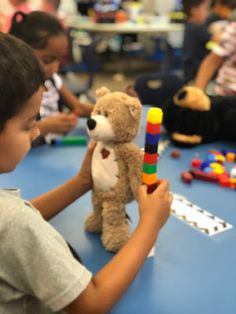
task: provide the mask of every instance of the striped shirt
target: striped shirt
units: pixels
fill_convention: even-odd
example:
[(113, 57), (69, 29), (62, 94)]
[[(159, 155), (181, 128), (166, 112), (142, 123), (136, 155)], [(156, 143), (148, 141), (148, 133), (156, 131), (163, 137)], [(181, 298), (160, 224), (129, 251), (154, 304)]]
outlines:
[[(46, 90), (43, 94), (43, 96), (40, 109), (40, 116), (42, 120), (48, 117), (55, 115), (59, 113), (59, 103), (60, 95), (58, 91), (61, 89), (62, 85), (62, 81), (58, 74), (54, 73), (56, 74), (53, 74), (52, 80), (46, 80), (44, 84), (46, 89)], [(50, 143), (52, 139), (54, 139), (62, 136), (63, 135), (59, 134), (50, 133), (44, 136), (46, 143)]]
[(54, 73), (52, 78), (53, 82), (50, 80), (46, 80), (44, 84), (46, 89), (47, 90), (43, 93), (42, 104), (41, 102), (40, 113), (41, 119), (57, 114), (59, 111), (59, 107), (58, 103), (60, 98), (59, 92), (57, 92), (61, 89), (62, 85), (62, 81), (58, 74)]
[(213, 49), (213, 53), (225, 59), (219, 71), (217, 76), (216, 81), (215, 91), (217, 95), (232, 95), (236, 94), (236, 22), (232, 22), (226, 29), (222, 36), (221, 42)]

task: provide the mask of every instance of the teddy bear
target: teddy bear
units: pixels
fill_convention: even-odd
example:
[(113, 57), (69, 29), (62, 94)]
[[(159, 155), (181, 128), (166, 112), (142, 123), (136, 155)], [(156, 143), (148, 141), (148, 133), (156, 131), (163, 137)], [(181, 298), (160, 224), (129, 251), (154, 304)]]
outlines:
[(105, 249), (112, 252), (116, 252), (126, 243), (130, 236), (129, 226), (125, 206), (129, 202), (137, 198), (137, 191), (138, 187), (141, 183), (142, 167), (142, 158), (143, 154), (139, 147), (131, 141), (135, 138), (139, 129), (142, 107), (139, 100), (122, 92), (111, 92), (107, 87), (102, 87), (96, 91), (96, 102), (90, 118), (87, 121), (87, 129), (89, 137), (96, 141), (96, 146), (92, 156), (92, 162), (91, 169), (93, 184), (92, 196), (93, 210), (91, 214), (86, 218), (85, 227), (86, 231), (93, 232), (101, 232), (101, 239)]
[(222, 140), (236, 141), (236, 96), (212, 96), (210, 97), (200, 89), (194, 86), (185, 86), (179, 90), (172, 100), (167, 103), (163, 106), (163, 114), (164, 112), (163, 124), (167, 130), (173, 142), (178, 146), (191, 147), (199, 144), (204, 143)]

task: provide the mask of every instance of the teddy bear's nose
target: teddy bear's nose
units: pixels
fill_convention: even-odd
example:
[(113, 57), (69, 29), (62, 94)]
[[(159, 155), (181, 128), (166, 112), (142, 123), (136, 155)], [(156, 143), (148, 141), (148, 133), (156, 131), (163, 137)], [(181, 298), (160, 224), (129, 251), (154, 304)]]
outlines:
[(87, 125), (89, 130), (93, 130), (96, 126), (96, 121), (93, 119), (91, 118), (87, 120)]

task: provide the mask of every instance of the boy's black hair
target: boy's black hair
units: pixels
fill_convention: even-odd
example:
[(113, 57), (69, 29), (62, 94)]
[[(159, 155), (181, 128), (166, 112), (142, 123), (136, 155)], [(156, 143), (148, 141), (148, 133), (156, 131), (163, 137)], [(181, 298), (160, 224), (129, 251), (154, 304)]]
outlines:
[(12, 16), (12, 22), (9, 33), (21, 39), (34, 49), (42, 49), (46, 47), (48, 42), (48, 39), (53, 36), (56, 36), (61, 34), (65, 34), (65, 31), (61, 23), (58, 18), (54, 17), (52, 14), (44, 12), (38, 11), (33, 11), (32, 13), (28, 14), (18, 11)]
[(236, 7), (236, 0), (213, 0), (211, 6), (213, 7), (218, 4), (223, 5), (231, 9), (235, 9)]
[(183, 9), (184, 13), (189, 17), (191, 16), (191, 11), (193, 7), (197, 7), (203, 3), (207, 1), (208, 0), (184, 0), (182, 1)]
[(43, 73), (39, 64), (31, 48), (22, 41), (8, 34), (0, 33), (0, 131), (4, 130), (5, 122), (19, 113), (22, 109), (29, 98), (37, 91), (44, 81)]

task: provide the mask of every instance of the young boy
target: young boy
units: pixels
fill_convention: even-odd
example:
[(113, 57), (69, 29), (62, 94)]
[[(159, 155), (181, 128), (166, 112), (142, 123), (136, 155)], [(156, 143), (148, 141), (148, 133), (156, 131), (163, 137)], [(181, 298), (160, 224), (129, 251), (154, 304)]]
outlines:
[(201, 65), (197, 74), (195, 84), (201, 89), (205, 90), (208, 84), (215, 74), (218, 71), (215, 83), (214, 91), (216, 95), (222, 95), (220, 96), (231, 95), (236, 95), (236, 66), (235, 68), (236, 60), (236, 22), (231, 22), (226, 28), (222, 35), (221, 40), (219, 44), (213, 48), (213, 51), (206, 56)]
[[(0, 277), (0, 313), (9, 314), (34, 314), (67, 313), (71, 314), (80, 313), (107, 313), (112, 306), (126, 290), (137, 273), (154, 243), (161, 228), (165, 223), (169, 215), (172, 198), (166, 181), (160, 181), (159, 186), (151, 195), (147, 195), (146, 187), (141, 186), (139, 190), (139, 202), (140, 220), (136, 229), (127, 244), (94, 276), (73, 257), (65, 241), (46, 221), (58, 213), (75, 200), (90, 189), (92, 185), (90, 172), (92, 147), (89, 148), (78, 174), (61, 186), (28, 202), (21, 199), (18, 192), (0, 189), (0, 254), (1, 258)], [(40, 108), (44, 78), (38, 63), (29, 47), (21, 41), (7, 34), (0, 33), (0, 173), (12, 172), (29, 150), (32, 142), (40, 134), (35, 120)]]
[(201, 62), (208, 52), (206, 47), (206, 43), (211, 39), (211, 35), (208, 31), (205, 21), (207, 17), (209, 4), (208, 0), (183, 0), (183, 9), (187, 17), (184, 34), (183, 53), (183, 59), (184, 77), (187, 82), (195, 78), (198, 69)]

